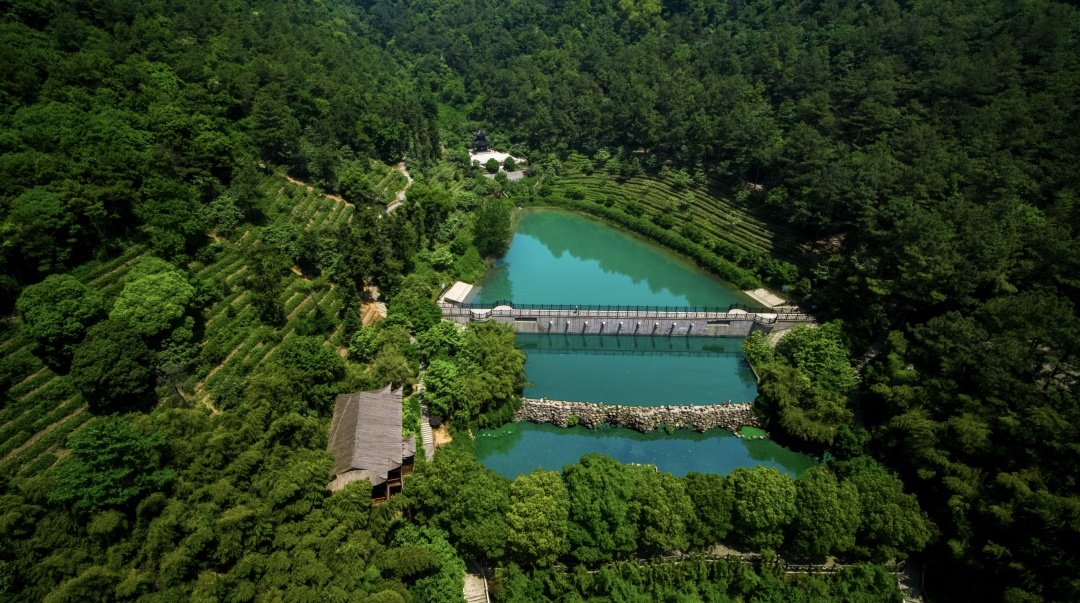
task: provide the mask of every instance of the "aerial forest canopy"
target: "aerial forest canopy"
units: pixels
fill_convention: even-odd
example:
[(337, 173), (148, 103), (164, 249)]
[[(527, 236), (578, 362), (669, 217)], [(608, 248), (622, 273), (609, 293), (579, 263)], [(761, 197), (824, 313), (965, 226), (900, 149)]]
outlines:
[[(433, 601), (459, 595), (463, 559), (508, 559), (502, 599), (603, 597), (772, 600), (876, 597), (892, 580), (877, 565), (818, 582), (792, 583), (774, 569), (690, 561), (669, 581), (665, 570), (626, 563), (632, 555), (705, 548), (731, 532), (753, 547), (790, 544), (808, 554), (843, 551), (874, 562), (922, 551), (933, 600), (1034, 602), (1080, 601), (1080, 329), (1075, 300), (1080, 299), (1080, 14), (1068, 2), (987, 0), (900, 1), (582, 0), (550, 1), (0, 0), (0, 540), (0, 601), (207, 600)], [(417, 491), (376, 506), (355, 486), (329, 496), (326, 427), (336, 393), (426, 382), (434, 405), (459, 428), (499, 423), (511, 418), (526, 376), (510, 333), (491, 324), (461, 332), (443, 325), (434, 297), (448, 281), (478, 279), (487, 260), (506, 252), (514, 206), (549, 205), (586, 212), (659, 241), (737, 284), (766, 283), (818, 315), (822, 328), (795, 331), (774, 348), (754, 336), (744, 348), (761, 377), (759, 406), (776, 436), (832, 461), (794, 484), (764, 477), (784, 511), (759, 524), (738, 514), (755, 500), (744, 472), (716, 481), (626, 472), (599, 459), (510, 482), (477, 466), (461, 433), (439, 462), (418, 465)], [(466, 151), (481, 126), (496, 146), (528, 159), (524, 181), (485, 177)], [(624, 201), (577, 184), (594, 172), (610, 183), (669, 182), (679, 198), (658, 206), (646, 191)], [(717, 237), (720, 230), (749, 220), (785, 234), (752, 250)], [(583, 486), (593, 472), (626, 496), (611, 501)], [(624, 528), (609, 533), (584, 509), (596, 502)], [(563, 532), (539, 534), (527, 519), (541, 509)], [(475, 509), (454, 490), (454, 475), (484, 499)], [(728, 215), (698, 212), (705, 197), (725, 198)], [(736, 509), (715, 526), (693, 506)], [(387, 319), (372, 323), (378, 291), (388, 300)], [(651, 487), (683, 493), (667, 502), (650, 498)], [(409, 198), (392, 212), (385, 210), (407, 186)]]

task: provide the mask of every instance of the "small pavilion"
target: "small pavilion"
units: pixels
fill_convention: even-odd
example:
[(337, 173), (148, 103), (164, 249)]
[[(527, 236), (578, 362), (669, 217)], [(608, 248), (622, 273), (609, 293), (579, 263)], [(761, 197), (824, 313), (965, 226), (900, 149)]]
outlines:
[(490, 143), (487, 139), (488, 134), (481, 128), (474, 133), (475, 138), (473, 142), (473, 153), (479, 153), (488, 151), (490, 147)]
[(326, 486), (329, 491), (336, 491), (353, 481), (368, 479), (372, 485), (372, 499), (377, 502), (385, 501), (389, 496), (402, 491), (402, 477), (412, 472), (416, 447), (415, 435), (402, 437), (402, 390), (393, 391), (390, 386), (382, 390), (337, 395), (330, 429), (328, 449), (333, 454), (332, 481)]

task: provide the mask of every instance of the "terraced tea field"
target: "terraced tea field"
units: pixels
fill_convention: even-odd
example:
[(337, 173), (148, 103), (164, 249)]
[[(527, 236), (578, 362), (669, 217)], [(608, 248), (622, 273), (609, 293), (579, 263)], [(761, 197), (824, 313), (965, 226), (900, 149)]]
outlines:
[(639, 203), (644, 207), (643, 220), (659, 213), (667, 213), (674, 218), (671, 232), (681, 232), (684, 224), (692, 223), (701, 229), (705, 237), (704, 242), (712, 241), (718, 243), (717, 254), (730, 256), (740, 251), (771, 256), (794, 263), (799, 263), (796, 237), (789, 230), (775, 224), (770, 224), (750, 211), (747, 205), (725, 196), (725, 191), (715, 183), (680, 186), (676, 182), (676, 171), (669, 170), (656, 174), (643, 173), (632, 178), (622, 179), (601, 169), (589, 170), (587, 164), (591, 162), (586, 156), (574, 153), (564, 163), (567, 172), (549, 186), (553, 194), (573, 198), (584, 192), (584, 200), (625, 211), (628, 205)]
[[(209, 393), (216, 381), (229, 374), (244, 374), (270, 359), (278, 343), (294, 336), (299, 323), (320, 309), (329, 317), (336, 317), (346, 300), (327, 279), (307, 277), (294, 268), (288, 278), (281, 299), (288, 322), (279, 328), (262, 325), (243, 281), (249, 272), (245, 252), (260, 243), (251, 227), (244, 227), (228, 240), (220, 239), (186, 268), (212, 292), (215, 301), (202, 310), (205, 328), (198, 370), (177, 388), (187, 403), (204, 404), (215, 412)], [(85, 402), (66, 377), (54, 372), (32, 353), (32, 343), (12, 328), (0, 344), (3, 372), (10, 386), (5, 404), (0, 409), (0, 476), (35, 475), (55, 465), (66, 455), (65, 440), (92, 417)], [(293, 223), (307, 229), (323, 229), (350, 220), (355, 207), (338, 197), (329, 196), (303, 184), (275, 174), (261, 182), (262, 206), (270, 225)], [(125, 273), (148, 249), (136, 245), (112, 260), (91, 262), (73, 270), (72, 274), (101, 293), (108, 307), (120, 293)], [(394, 167), (378, 164), (374, 167), (381, 175), (378, 187), (392, 197), (404, 178)], [(334, 318), (334, 328), (326, 340), (334, 342), (340, 339), (341, 321)], [(175, 389), (162, 387), (161, 396), (177, 395)]]

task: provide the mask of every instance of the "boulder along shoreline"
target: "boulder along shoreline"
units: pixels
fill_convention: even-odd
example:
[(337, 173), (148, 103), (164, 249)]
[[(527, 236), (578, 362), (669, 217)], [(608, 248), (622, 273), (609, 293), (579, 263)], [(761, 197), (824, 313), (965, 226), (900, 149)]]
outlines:
[(560, 427), (579, 425), (592, 429), (604, 424), (628, 428), (644, 433), (650, 432), (660, 427), (689, 428), (702, 432), (714, 428), (728, 429), (737, 435), (738, 429), (745, 426), (762, 427), (750, 404), (633, 406), (527, 398), (523, 398), (521, 406), (515, 414), (514, 421), (528, 421), (536, 423), (550, 423)]

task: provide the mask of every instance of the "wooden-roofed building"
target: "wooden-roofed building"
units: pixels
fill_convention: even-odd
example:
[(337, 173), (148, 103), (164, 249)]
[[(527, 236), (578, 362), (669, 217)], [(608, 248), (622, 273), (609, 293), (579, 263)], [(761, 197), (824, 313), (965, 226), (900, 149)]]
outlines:
[(332, 479), (327, 488), (332, 491), (339, 490), (352, 481), (368, 479), (372, 485), (372, 498), (378, 501), (386, 500), (390, 495), (402, 491), (402, 476), (412, 472), (416, 447), (415, 436), (402, 437), (402, 390), (393, 391), (390, 386), (382, 390), (337, 395), (329, 436), (329, 451), (333, 454)]

